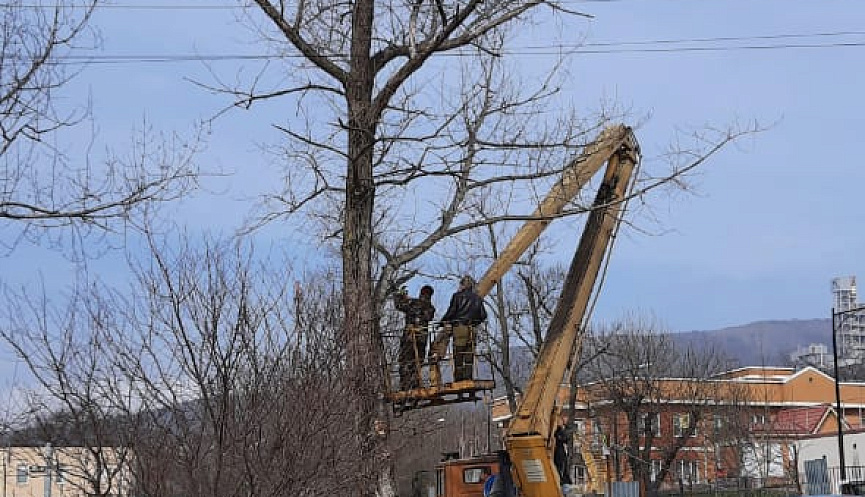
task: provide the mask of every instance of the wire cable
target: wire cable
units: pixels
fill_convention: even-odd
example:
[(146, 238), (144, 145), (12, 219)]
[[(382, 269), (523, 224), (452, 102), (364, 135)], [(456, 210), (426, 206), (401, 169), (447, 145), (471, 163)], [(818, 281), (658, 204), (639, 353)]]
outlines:
[[(163, 5), (141, 4), (131, 3), (125, 4), (119, 3), (113, 4), (101, 3), (96, 6), (97, 9), (124, 10), (150, 10), (154, 11), (165, 10), (236, 10), (248, 8), (250, 6), (240, 5), (228, 5), (224, 3), (217, 3), (207, 4), (203, 2), (199, 4), (183, 4)], [(45, 9), (68, 8), (83, 8), (88, 7), (88, 4), (80, 3), (66, 3), (42, 4), (38, 3), (20, 4), (0, 3), (0, 8), (16, 7), (25, 8), (40, 8)], [(612, 3), (630, 0), (559, 0), (556, 4), (562, 4)]]
[[(693, 46), (675, 47), (606, 48), (592, 49), (578, 48), (585, 45), (554, 45), (531, 47), (522, 47), (500, 51), (497, 55), (528, 56), (561, 55), (565, 54), (576, 55), (654, 54), (697, 53), (752, 51), (858, 48), (865, 46), (865, 40), (857, 41), (822, 43), (796, 43), (748, 45)], [(54, 60), (46, 61), (46, 64), (58, 66), (71, 65), (111, 65), (134, 64), (160, 64), (169, 63), (239, 61), (268, 61), (284, 59), (304, 59), (303, 55), (296, 53), (280, 55), (252, 54), (142, 54), (68, 55)], [(470, 57), (470, 53), (456, 51), (437, 53), (437, 57)], [(330, 54), (325, 57), (348, 60), (346, 54)]]

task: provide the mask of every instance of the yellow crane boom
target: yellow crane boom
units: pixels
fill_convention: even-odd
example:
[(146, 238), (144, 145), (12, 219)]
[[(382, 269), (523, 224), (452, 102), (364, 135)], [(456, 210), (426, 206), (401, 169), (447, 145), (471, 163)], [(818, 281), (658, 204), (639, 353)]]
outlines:
[(595, 141), (587, 145), (579, 156), (573, 159), (563, 171), (562, 178), (554, 185), (527, 222), (521, 227), (498, 257), (478, 282), (476, 290), (481, 297), (486, 296), (493, 287), (553, 220), (562, 213), (566, 206), (614, 153), (633, 137), (631, 129), (623, 125), (613, 125), (604, 129)]
[[(624, 166), (613, 167), (612, 164), (630, 164), (631, 170), (636, 162), (637, 144), (631, 128), (622, 125), (613, 125), (604, 129), (593, 143), (586, 145), (581, 153), (564, 167), (561, 179), (554, 185), (529, 218), (517, 232), (477, 284), (476, 291), (482, 297), (486, 296), (493, 287), (555, 218), (561, 216), (568, 204), (602, 167), (606, 162), (608, 174), (601, 186), (603, 192), (605, 188), (615, 195), (618, 187), (626, 188), (630, 174), (630, 168), (625, 175)], [(437, 384), (388, 394), (396, 413), (428, 406), (475, 400), (474, 392), (491, 389), (495, 386), (492, 380), (471, 379), (442, 385)], [(587, 228), (601, 218), (602, 224), (607, 222), (601, 213), (608, 213), (617, 219), (618, 213), (616, 205), (599, 204), (600, 195), (590, 215)], [(595, 269), (588, 288), (589, 295), (598, 269)], [(551, 329), (547, 336), (557, 336), (561, 333)], [(540, 407), (547, 404), (546, 394), (540, 394), (543, 398)], [(621, 180), (617, 187), (609, 187), (619, 179)], [(553, 326), (563, 327), (554, 320)], [(564, 369), (556, 382), (557, 387)], [(586, 310), (584, 305), (580, 315)], [(546, 381), (540, 378), (535, 382)], [(463, 394), (472, 394), (469, 398)], [(547, 425), (544, 434), (549, 431)]]
[(607, 167), (567, 276), (563, 289), (535, 367), (514, 416), (509, 423), (505, 439), (506, 449), (511, 462), (514, 482), (523, 497), (561, 497), (562, 493), (557, 472), (553, 464), (551, 438), (556, 397), (574, 351), (581, 346), (583, 320), (601, 268), (623, 210), (623, 200), (627, 194), (632, 174), (639, 159), (639, 146), (630, 128), (622, 127), (625, 131), (622, 139), (616, 141), (615, 149), (592, 156), (593, 161), (607, 162)]

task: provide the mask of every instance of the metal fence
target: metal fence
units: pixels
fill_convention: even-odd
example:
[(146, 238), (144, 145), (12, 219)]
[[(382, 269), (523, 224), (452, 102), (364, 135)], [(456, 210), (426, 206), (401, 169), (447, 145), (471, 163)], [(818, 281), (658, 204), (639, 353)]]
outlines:
[(610, 497), (640, 497), (640, 486), (639, 482), (611, 482), (609, 485)]
[[(841, 468), (836, 466), (831, 468), (825, 468), (824, 473), (816, 472), (810, 474), (806, 469), (806, 474), (801, 475), (802, 486), (802, 490), (805, 495), (818, 495), (821, 493), (840, 493), (842, 480), (841, 475)], [(846, 466), (844, 483), (865, 481), (865, 466)], [(807, 464), (812, 461), (806, 461)]]
[[(657, 497), (732, 497), (736, 496), (749, 497), (791, 497), (805, 495), (815, 495), (839, 493), (842, 481), (840, 467), (826, 467), (825, 459), (804, 462), (805, 471), (797, 476), (792, 474), (782, 478), (756, 478), (748, 477), (719, 479), (711, 482), (695, 483), (681, 482), (658, 492)], [(865, 490), (865, 466), (846, 466), (845, 482), (864, 482), (857, 491)]]
[[(827, 467), (825, 461), (821, 459), (817, 459), (812, 461), (805, 461), (805, 474), (800, 476), (800, 480), (804, 495), (816, 495), (828, 493), (840, 493), (842, 480), (840, 467)], [(845, 466), (846, 472), (844, 482), (865, 482), (865, 466)]]
[(657, 495), (667, 497), (677, 496), (698, 497), (731, 497), (735, 496), (750, 497), (785, 497), (798, 496), (802, 493), (794, 482), (782, 481), (775, 479), (770, 480), (762, 478), (742, 477), (738, 478), (725, 478), (698, 484), (681, 483), (677, 488), (668, 489), (660, 491)]

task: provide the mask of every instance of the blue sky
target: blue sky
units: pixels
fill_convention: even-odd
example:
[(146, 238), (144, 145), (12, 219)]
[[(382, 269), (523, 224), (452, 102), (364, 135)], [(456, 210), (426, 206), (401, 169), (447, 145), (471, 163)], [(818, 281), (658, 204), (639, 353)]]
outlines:
[[(824, 317), (830, 312), (829, 279), (853, 273), (865, 279), (865, 233), (862, 228), (865, 173), (858, 148), (865, 125), (861, 88), (865, 87), (865, 46), (687, 51), (687, 47), (729, 47), (845, 43), (865, 43), (865, 34), (722, 41), (711, 43), (627, 45), (623, 42), (855, 32), (865, 25), (865, 4), (856, 0), (761, 1), (612, 0), (568, 3), (570, 7), (595, 15), (593, 20), (575, 20), (553, 30), (543, 25), (520, 32), (516, 46), (544, 45), (554, 36), (558, 43), (572, 44), (584, 40), (588, 51), (677, 48), (668, 52), (589, 53), (571, 58), (568, 68), (571, 79), (561, 98), (589, 112), (610, 99), (633, 110), (635, 116), (649, 116), (637, 131), (647, 158), (658, 156), (679, 129), (757, 120), (770, 129), (723, 151), (694, 179), (696, 194), (653, 199), (653, 211), (660, 221), (656, 237), (629, 230), (619, 241), (595, 318), (610, 319), (635, 308), (654, 313), (674, 330), (710, 329), (758, 320)], [(194, 123), (217, 112), (227, 101), (195, 87), (189, 79), (208, 81), (208, 69), (199, 62), (139, 63), (89, 65), (63, 96), (71, 103), (91, 95), (98, 134), (97, 147), (120, 147), (144, 120), (157, 129), (189, 134)], [(247, 198), (276, 178), (261, 172), (259, 143), (278, 137), (270, 125), (288, 111), (276, 106), (254, 112), (234, 112), (214, 123), (201, 163), (234, 174), (208, 182), (208, 190), (174, 207), (179, 218), (195, 229), (231, 231), (248, 211)], [(156, 9), (104, 8), (93, 17), (103, 39), (102, 55), (140, 55), (257, 53), (249, 32), (236, 24), (237, 9), (199, 8)], [(60, 289), (75, 277), (65, 260), (45, 249), (24, 246), (0, 262), (5, 281), (21, 284), (50, 273), (50, 284)], [(527, 79), (547, 61), (543, 55), (523, 53), (515, 56)], [(272, 243), (303, 247), (303, 237), (271, 231), (263, 235)], [(96, 264), (110, 278), (122, 279), (122, 262), (110, 257)], [(230, 0), (187, 0), (186, 6), (234, 5)], [(238, 61), (212, 62), (221, 75), (232, 75)], [(550, 235), (565, 240), (568, 227), (561, 227)], [(169, 5), (173, 2), (149, 1), (134, 5)], [(74, 145), (77, 134), (65, 137)], [(614, 43), (606, 48), (591, 44)]]

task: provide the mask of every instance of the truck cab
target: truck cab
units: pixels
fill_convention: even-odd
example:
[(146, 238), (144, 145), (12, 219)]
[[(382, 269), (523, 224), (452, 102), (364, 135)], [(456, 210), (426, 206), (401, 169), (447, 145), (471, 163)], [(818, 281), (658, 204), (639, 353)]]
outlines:
[(461, 459), (454, 454), (445, 454), (444, 459), (436, 465), (435, 490), (435, 497), (483, 497), (485, 484), (490, 475), (499, 473), (499, 465), (497, 456), (493, 454), (484, 456)]

